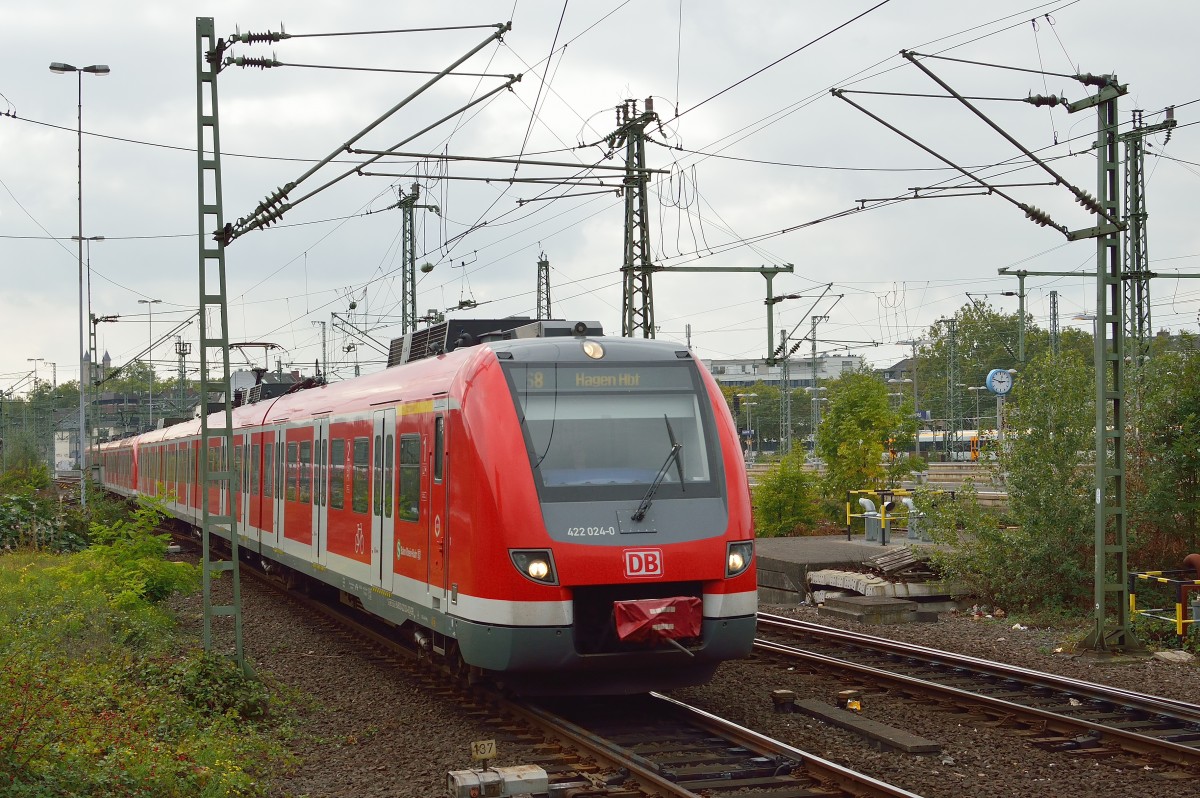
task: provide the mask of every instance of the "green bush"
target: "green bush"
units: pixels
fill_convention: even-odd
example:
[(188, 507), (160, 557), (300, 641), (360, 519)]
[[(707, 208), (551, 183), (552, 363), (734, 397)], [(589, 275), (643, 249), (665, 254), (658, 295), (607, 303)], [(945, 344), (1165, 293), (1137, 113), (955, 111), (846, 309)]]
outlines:
[(170, 615), (150, 598), (162, 598), (172, 585), (195, 584), (191, 577), (179, 577), (195, 568), (167, 563), (173, 569), (164, 576), (148, 565), (163, 542), (145, 531), (155, 512), (146, 506), (134, 521), (98, 531), (104, 540), (85, 553), (64, 557), (28, 552), (0, 557), (0, 794), (16, 798), (125, 795), (164, 798), (187, 796), (256, 796), (267, 793), (262, 774), (285, 755), (275, 739), (276, 731), (260, 726), (267, 715), (267, 689), (227, 659), (207, 656), (176, 636)]
[(788, 536), (815, 526), (819, 520), (816, 477), (803, 469), (805, 453), (800, 450), (794, 450), (763, 476), (753, 492), (753, 509), (756, 534), (761, 537)]

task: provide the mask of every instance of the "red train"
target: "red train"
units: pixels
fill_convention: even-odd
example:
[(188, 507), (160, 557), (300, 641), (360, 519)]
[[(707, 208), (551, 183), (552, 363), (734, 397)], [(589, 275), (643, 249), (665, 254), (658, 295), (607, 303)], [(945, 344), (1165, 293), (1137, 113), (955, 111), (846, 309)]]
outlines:
[(219, 446), (201, 447), (198, 420), (102, 445), (95, 456), (104, 486), (121, 494), (171, 494), (170, 512), (197, 524), (202, 500), (219, 513), (232, 503), (241, 548), (292, 577), (327, 584), (455, 666), (497, 672), (504, 682), (527, 692), (636, 692), (704, 682), (722, 661), (747, 655), (753, 641), (757, 603), (750, 497), (737, 432), (714, 380), (690, 352), (672, 342), (602, 337), (596, 325), (541, 322), (477, 337), (462, 330), (454, 341), (412, 334), (405, 339), (403, 363), (378, 373), (236, 407), (233, 462), (241, 487), (234, 495), (200, 494), (199, 457), (221, 462)]

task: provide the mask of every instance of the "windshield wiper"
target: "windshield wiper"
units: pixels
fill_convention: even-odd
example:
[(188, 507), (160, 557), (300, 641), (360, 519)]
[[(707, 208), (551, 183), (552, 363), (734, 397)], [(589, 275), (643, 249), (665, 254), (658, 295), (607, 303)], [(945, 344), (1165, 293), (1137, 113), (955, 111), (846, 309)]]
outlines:
[[(675, 458), (675, 463), (679, 479), (681, 491), (685, 491), (684, 482), (684, 468), (682, 458), (678, 454)], [(682, 448), (682, 445), (678, 443), (668, 418), (664, 413), (664, 419), (672, 447)]]
[(677, 463), (679, 462), (679, 453), (683, 445), (673, 441), (670, 451), (643, 499), (630, 518), (635, 521), (642, 521), (651, 505), (656, 491), (664, 480), (673, 460)]

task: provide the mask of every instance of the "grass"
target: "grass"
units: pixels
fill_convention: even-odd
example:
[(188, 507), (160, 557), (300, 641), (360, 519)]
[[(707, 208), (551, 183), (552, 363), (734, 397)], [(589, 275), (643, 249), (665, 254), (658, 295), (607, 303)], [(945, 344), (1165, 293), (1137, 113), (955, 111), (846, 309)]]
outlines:
[(175, 592), (197, 588), (196, 567), (164, 560), (166, 539), (152, 534), (156, 512), (143, 506), (128, 518), (106, 525), (92, 525), (92, 547), (74, 555), (20, 550), (0, 556), (0, 794), (14, 798), (69, 796), (143, 796), (147, 798), (197, 796), (259, 796), (267, 794), (266, 773), (287, 762), (280, 740), (287, 734), (267, 687), (226, 658), (203, 654), (195, 640), (183, 636), (160, 602)]

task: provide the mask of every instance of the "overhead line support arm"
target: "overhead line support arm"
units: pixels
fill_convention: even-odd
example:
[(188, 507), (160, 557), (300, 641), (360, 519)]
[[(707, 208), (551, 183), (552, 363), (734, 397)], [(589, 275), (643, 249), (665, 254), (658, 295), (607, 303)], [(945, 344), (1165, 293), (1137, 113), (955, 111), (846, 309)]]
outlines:
[(903, 138), (980, 185), (989, 191), (1008, 201), (1023, 211), (1028, 218), (1042, 226), (1050, 226), (1069, 238), (1071, 234), (1066, 226), (1055, 223), (1044, 211), (1019, 201), (981, 179), (973, 173), (941, 155), (935, 151), (845, 96), (844, 90), (832, 89), (832, 94), (899, 135)]

